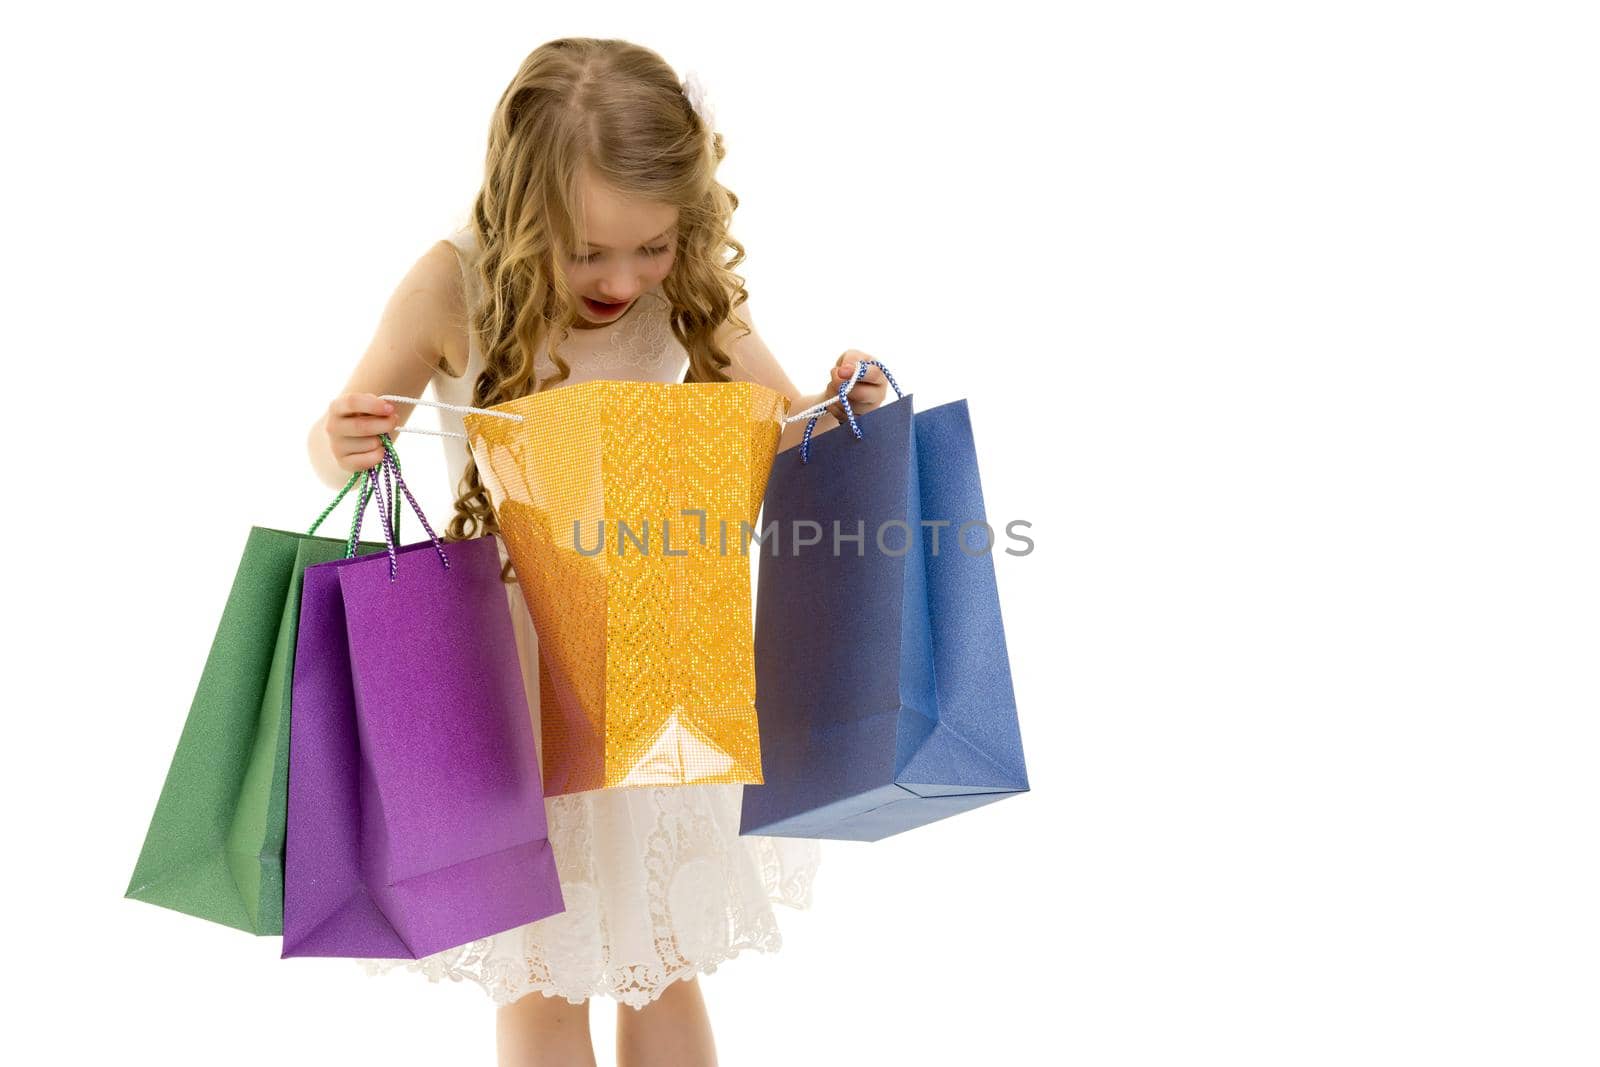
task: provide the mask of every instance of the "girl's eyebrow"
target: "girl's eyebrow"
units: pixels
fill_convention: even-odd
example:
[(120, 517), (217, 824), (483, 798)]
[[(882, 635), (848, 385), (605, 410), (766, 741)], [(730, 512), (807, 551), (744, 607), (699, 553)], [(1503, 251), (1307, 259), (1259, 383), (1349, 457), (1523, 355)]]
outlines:
[[(648, 239), (642, 244), (651, 244), (660, 240), (675, 228), (677, 224), (673, 224), (654, 237)], [(607, 246), (596, 244), (592, 242), (586, 242), (582, 247), (593, 249), (609, 250)]]

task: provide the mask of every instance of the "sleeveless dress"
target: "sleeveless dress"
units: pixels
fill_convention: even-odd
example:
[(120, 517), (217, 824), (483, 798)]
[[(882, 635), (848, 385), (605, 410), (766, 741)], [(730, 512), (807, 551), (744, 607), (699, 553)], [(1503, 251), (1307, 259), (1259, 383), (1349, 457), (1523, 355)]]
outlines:
[[(534, 991), (580, 1003), (599, 993), (637, 1009), (653, 1002), (671, 982), (710, 972), (746, 948), (775, 953), (782, 944), (773, 904), (808, 910), (821, 850), (818, 840), (739, 836), (742, 784), (603, 789), (545, 798), (548, 830), (565, 904), (564, 912), (416, 960), (357, 959), (370, 976), (405, 968), (438, 980), (472, 981), (501, 1006)], [(658, 287), (642, 294), (621, 319), (596, 329), (573, 330), (560, 349), (571, 371), (563, 385), (592, 380), (682, 381), (689, 356), (671, 332), (667, 301)], [(538, 638), (518, 584), (506, 587), (535, 738), (540, 738)], [(430, 383), (438, 401), (471, 406), (473, 385), (484, 364), (471, 329), (467, 372), (458, 379), (439, 367)], [(469, 308), (476, 304), (475, 235), (470, 225), (446, 238), (456, 248)], [(470, 453), (463, 439), (436, 438), (444, 443), (453, 504)], [(442, 429), (465, 432), (459, 413), (428, 407)], [(541, 380), (557, 372), (545, 346), (536, 363)]]

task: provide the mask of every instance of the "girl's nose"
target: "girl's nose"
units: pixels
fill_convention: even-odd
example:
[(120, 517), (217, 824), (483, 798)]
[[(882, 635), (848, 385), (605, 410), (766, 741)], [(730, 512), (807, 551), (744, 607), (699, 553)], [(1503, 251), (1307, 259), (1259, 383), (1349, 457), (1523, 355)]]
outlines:
[(636, 278), (627, 278), (619, 277), (605, 279), (600, 286), (600, 291), (608, 302), (618, 303), (630, 300), (639, 290)]

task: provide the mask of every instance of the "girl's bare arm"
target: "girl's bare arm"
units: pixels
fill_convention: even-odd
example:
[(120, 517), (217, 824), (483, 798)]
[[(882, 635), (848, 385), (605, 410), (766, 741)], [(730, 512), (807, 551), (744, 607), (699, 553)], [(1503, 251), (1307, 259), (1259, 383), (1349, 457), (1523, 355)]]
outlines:
[(346, 384), (311, 427), (308, 436), (308, 452), (317, 477), (331, 488), (342, 487), (353, 471), (369, 468), (383, 458), (379, 435), (405, 423), (415, 406), (380, 401), (381, 393), (420, 397), (435, 371), (444, 366), (451, 373), (464, 372), (466, 335), (464, 304), (457, 255), (449, 242), (439, 241), (414, 263), (388, 300), (369, 346), (356, 364)]

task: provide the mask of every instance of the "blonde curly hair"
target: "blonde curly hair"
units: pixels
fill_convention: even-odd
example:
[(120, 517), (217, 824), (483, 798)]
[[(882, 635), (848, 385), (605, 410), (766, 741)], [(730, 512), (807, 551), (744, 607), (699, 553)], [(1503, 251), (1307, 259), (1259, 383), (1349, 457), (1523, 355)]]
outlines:
[[(483, 184), (474, 201), (471, 220), (480, 253), (474, 258), (481, 296), (466, 316), (485, 363), (473, 386), (473, 406), (486, 407), (561, 384), (571, 372), (559, 349), (577, 320), (576, 299), (556, 264), (585, 244), (578, 190), (584, 172), (622, 196), (678, 207), (676, 259), (660, 287), (670, 304), (670, 327), (690, 358), (684, 381), (727, 381), (730, 358), (715, 338), (729, 320), (749, 330), (732, 312), (749, 298), (742, 278), (733, 270), (746, 256), (729, 229), (739, 198), (714, 176), (725, 153), (722, 136), (706, 126), (673, 69), (655, 51), (621, 40), (574, 37), (548, 41), (529, 54), (504, 92), (492, 117)], [(490, 501), (470, 453), (444, 539), (462, 540), (499, 532)], [(547, 337), (556, 375), (545, 380), (535, 378), (536, 357)], [(516, 581), (507, 562), (501, 580)]]

